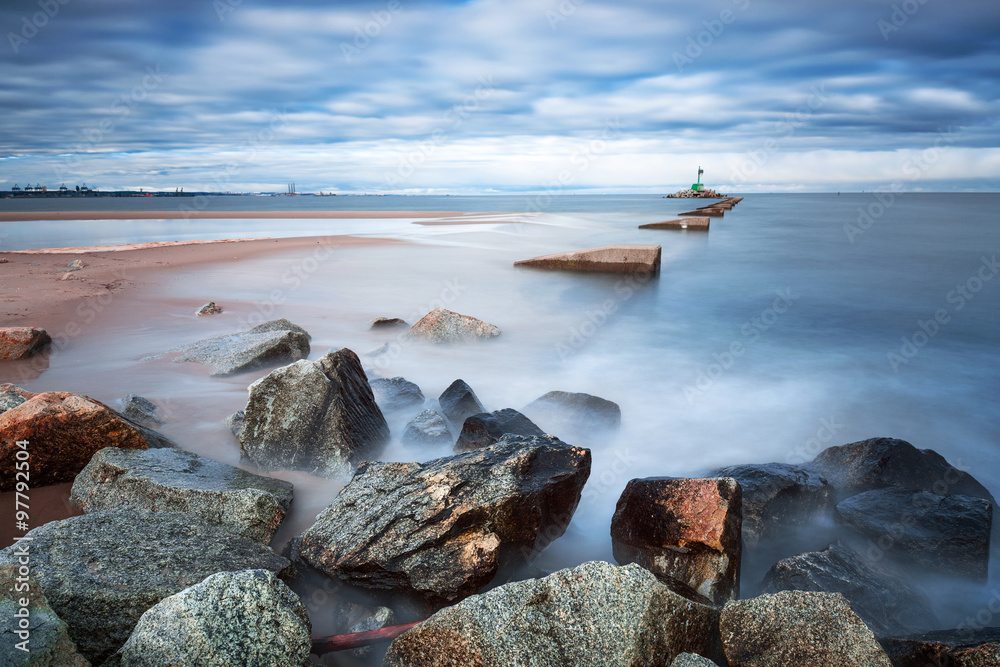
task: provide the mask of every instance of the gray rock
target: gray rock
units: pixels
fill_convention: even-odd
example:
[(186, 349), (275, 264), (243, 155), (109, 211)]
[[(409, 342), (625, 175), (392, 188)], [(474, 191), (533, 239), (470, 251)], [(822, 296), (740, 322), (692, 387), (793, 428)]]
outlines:
[(244, 667), (248, 665), (308, 665), (311, 645), (311, 626), (306, 609), (299, 597), (270, 571), (258, 569), (234, 572), (221, 572), (210, 576), (203, 581), (162, 600), (144, 613), (124, 646), (105, 663), (105, 667), (147, 667), (211, 665), (215, 667)]
[(716, 654), (718, 639), (718, 609), (685, 599), (657, 581), (654, 576), (636, 565), (619, 567), (603, 562), (589, 562), (572, 569), (561, 570), (547, 577), (507, 584), (442, 610), (391, 643), (382, 667), (505, 667), (509, 665), (531, 665), (537, 667), (600, 665), (610, 667), (652, 667), (662, 665), (684, 652)]
[(370, 381), (375, 400), (381, 409), (386, 412), (395, 411), (423, 404), (425, 398), (418, 385), (401, 377), (377, 378)]
[(909, 561), (930, 569), (947, 572), (985, 582), (987, 578), (993, 505), (986, 499), (956, 494), (941, 496), (933, 493), (898, 489), (879, 489), (855, 495), (836, 505), (835, 518), (839, 524), (856, 531), (878, 550), (896, 560)]
[(370, 324), (369, 329), (382, 331), (389, 330), (399, 330), (410, 326), (401, 318), (377, 317)]
[[(0, 567), (0, 616), (3, 620), (3, 625), (0, 629), (0, 666), (9, 667), (90, 667), (90, 663), (78, 653), (75, 645), (68, 633), (68, 627), (49, 605), (44, 594), (33, 577), (21, 575), (17, 565), (3, 563)], [(22, 607), (21, 601), (28, 603)]]
[(245, 415), (245, 410), (238, 410), (224, 419), (223, 423), (238, 439)]
[(464, 380), (458, 379), (453, 382), (440, 396), (438, 400), (442, 413), (451, 423), (460, 428), (468, 417), (477, 414), (487, 412), (485, 408), (469, 385)]
[(223, 309), (214, 302), (208, 302), (199, 308), (195, 313), (196, 316), (202, 316), (219, 314), (223, 313)]
[(778, 561), (764, 577), (763, 592), (770, 593), (787, 590), (841, 593), (858, 615), (876, 635), (901, 634), (934, 624), (934, 614), (928, 600), (911, 588), (904, 579), (872, 566), (859, 554), (845, 545), (837, 543), (822, 551), (805, 553)]
[(266, 569), (281, 574), (289, 562), (258, 542), (241, 537), (187, 513), (152, 513), (126, 507), (50, 522), (29, 532), (32, 541), (19, 543), (0, 551), (0, 564), (15, 565), (20, 556), (19, 548), (29, 548), (32, 573), (52, 608), (69, 625), (69, 633), (82, 655), (94, 664), (100, 664), (125, 643), (141, 615), (154, 604), (218, 572), (248, 569)]
[(879, 641), (896, 667), (995, 667), (1000, 664), (1000, 627), (979, 627), (974, 626), (896, 637), (884, 638)]
[(199, 362), (214, 368), (211, 376), (226, 376), (248, 372), (264, 367), (288, 363), (307, 357), (310, 351), (309, 335), (300, 328), (285, 320), (274, 320), (254, 327), (245, 332), (204, 339), (172, 349), (168, 353), (182, 353), (173, 360), (177, 362), (192, 361)]
[(674, 581), (718, 605), (739, 595), (741, 556), (741, 491), (738, 483), (730, 478), (648, 478), (631, 480), (626, 486), (617, 504), (611, 527), (613, 555), (620, 564), (636, 563), (649, 570), (665, 582)]
[(454, 451), (459, 452), (469, 451), (494, 444), (507, 434), (526, 436), (541, 436), (546, 434), (530, 420), (522, 414), (514, 409), (507, 408), (489, 413), (482, 413), (470, 416), (466, 419), (458, 439), (454, 447)]
[[(381, 606), (373, 608), (362, 618), (357, 622), (349, 626), (347, 630), (348, 633), (354, 633), (367, 632), (384, 628), (395, 624), (396, 620), (395, 614), (391, 608)], [(351, 650), (350, 653), (357, 658), (365, 658), (373, 653), (373, 648), (370, 644)]]
[(37, 394), (25, 390), (11, 383), (0, 384), (0, 414), (18, 406)]
[(469, 343), (494, 338), (500, 335), (501, 331), (498, 327), (475, 318), (444, 309), (438, 308), (427, 314), (412, 327), (406, 334), (406, 338), (439, 344)]
[(153, 402), (145, 398), (129, 392), (122, 400), (122, 415), (136, 422), (149, 425), (161, 425), (165, 422), (155, 414), (158, 408)]
[(721, 612), (720, 627), (725, 655), (730, 667), (775, 667), (781, 665), (803, 667), (891, 667), (891, 663), (870, 630), (853, 611), (842, 595), (834, 593), (786, 591), (745, 600), (728, 602)]
[(795, 530), (808, 525), (816, 518), (831, 511), (834, 504), (834, 489), (822, 476), (815, 472), (787, 464), (768, 463), (729, 466), (712, 471), (708, 476), (734, 478), (741, 484), (743, 503), (743, 514), (742, 532), (744, 548), (754, 549), (761, 540), (787, 540)]
[(490, 582), (499, 571), (521, 563), (542, 535), (550, 541), (563, 533), (574, 512), (590, 470), (590, 450), (571, 447), (551, 437), (530, 438), (510, 436), (489, 447), (424, 463), (363, 463), (350, 481), (303, 535), (299, 557), (322, 572), (340, 580), (376, 592), (394, 592), (438, 608), (474, 593)]
[(403, 443), (408, 444), (433, 446), (432, 445), (452, 444), (453, 437), (450, 432), (445, 418), (435, 411), (429, 409), (421, 412), (406, 425), (401, 439)]
[(346, 474), (351, 460), (371, 454), (389, 438), (389, 429), (356, 354), (345, 348), (312, 362), (303, 360), (273, 371), (249, 386), (249, 399), (239, 436), (243, 461), (264, 469), (298, 469), (322, 476), (334, 477)]
[(523, 408), (522, 412), (548, 432), (573, 441), (589, 442), (606, 436), (608, 432), (619, 428), (621, 421), (621, 409), (616, 403), (590, 394), (558, 391), (550, 391)]
[(939, 495), (960, 494), (987, 499), (996, 507), (996, 502), (988, 490), (969, 474), (951, 465), (938, 453), (929, 449), (919, 450), (906, 441), (883, 436), (824, 450), (806, 466), (822, 474), (837, 490), (841, 499), (866, 491), (892, 487), (932, 492)]
[(718, 667), (717, 663), (702, 656), (691, 653), (681, 653), (675, 658), (669, 667)]
[(186, 512), (251, 539), (269, 544), (292, 500), (292, 484), (281, 480), (260, 476), (192, 453), (174, 449), (127, 450), (116, 448), (106, 448), (97, 452), (73, 483), (70, 501), (88, 513), (126, 506), (156, 512)]

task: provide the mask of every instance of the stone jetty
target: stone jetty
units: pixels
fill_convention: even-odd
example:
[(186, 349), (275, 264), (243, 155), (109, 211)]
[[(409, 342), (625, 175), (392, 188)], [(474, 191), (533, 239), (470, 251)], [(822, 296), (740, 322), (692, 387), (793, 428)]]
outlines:
[(656, 245), (619, 244), (542, 256), (515, 262), (514, 266), (525, 266), (541, 269), (617, 273), (657, 273), (661, 262), (661, 246)]

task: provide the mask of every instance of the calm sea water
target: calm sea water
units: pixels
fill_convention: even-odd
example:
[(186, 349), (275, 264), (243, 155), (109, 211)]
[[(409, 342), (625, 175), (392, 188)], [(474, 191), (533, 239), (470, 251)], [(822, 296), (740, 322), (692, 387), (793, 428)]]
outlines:
[[(208, 209), (287, 210), (326, 206), (342, 210), (440, 210), (505, 213), (522, 223), (428, 227), (401, 220), (189, 220), (29, 223), (1, 223), (6, 248), (69, 246), (182, 239), (355, 233), (417, 242), (336, 250), (319, 258), (289, 251), (234, 264), (195, 267), (160, 287), (125, 293), (102, 308), (39, 377), (23, 381), (9, 365), (0, 373), (31, 390), (74, 390), (112, 404), (130, 390), (162, 404), (168, 422), (162, 432), (194, 451), (236, 464), (239, 446), (218, 421), (245, 403), (247, 385), (262, 374), (212, 379), (201, 366), (142, 359), (188, 340), (239, 330), (262, 319), (285, 316), (313, 333), (313, 358), (342, 345), (366, 354), (386, 341), (366, 330), (375, 316), (400, 316), (411, 322), (439, 305), (498, 324), (505, 333), (491, 344), (450, 349), (403, 346), (373, 361), (385, 376), (404, 375), (434, 398), (456, 377), (469, 382), (489, 409), (519, 408), (549, 390), (584, 391), (617, 401), (623, 410), (623, 427), (616, 438), (591, 442), (595, 465), (583, 501), (566, 535), (546, 550), (538, 564), (550, 569), (597, 558), (611, 559), (609, 527), (616, 500), (630, 478), (658, 475), (692, 475), (735, 462), (808, 461), (823, 447), (888, 435), (940, 452), (1000, 496), (1000, 425), (995, 404), (1000, 383), (1000, 268), (1000, 195), (906, 194), (881, 202), (874, 194), (817, 195), (751, 195), (704, 233), (638, 230), (638, 224), (671, 218), (693, 204), (651, 196), (475, 197), (211, 198)], [(661, 275), (643, 284), (609, 276), (515, 270), (512, 261), (546, 253), (613, 243), (657, 243), (664, 248)], [(297, 485), (294, 509), (279, 542), (302, 530), (336, 493), (338, 484), (295, 473), (280, 473)], [(20, 207), (130, 207), (161, 210), (173, 200), (0, 200), (0, 211)], [(409, 449), (394, 440), (383, 458), (418, 461), (449, 452)], [(227, 308), (222, 317), (194, 318), (193, 309), (211, 299)], [(754, 586), (761, 572), (746, 572), (744, 584)], [(406, 418), (389, 420), (398, 437)]]

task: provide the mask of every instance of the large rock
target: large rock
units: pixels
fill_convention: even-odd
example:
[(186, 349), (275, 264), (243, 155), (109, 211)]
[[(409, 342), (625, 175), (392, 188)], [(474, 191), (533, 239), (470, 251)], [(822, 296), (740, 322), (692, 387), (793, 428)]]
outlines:
[(389, 438), (389, 429), (356, 354), (346, 348), (323, 356), (315, 362), (303, 360), (275, 370), (249, 386), (249, 399), (239, 435), (242, 460), (265, 470), (296, 469), (331, 477), (344, 474), (349, 468), (349, 461), (374, 452)]
[(730, 667), (891, 667), (891, 663), (870, 630), (853, 611), (843, 596), (833, 593), (787, 591), (727, 603), (721, 612), (720, 627), (725, 655)]
[(673, 478), (631, 479), (620, 497), (612, 520), (611, 533), (614, 557), (620, 564), (637, 563), (664, 579), (677, 581), (717, 604), (738, 596), (741, 558), (741, 494), (739, 484), (731, 478), (701, 479)]
[(421, 412), (407, 424), (401, 437), (401, 441), (405, 444), (424, 445), (430, 446), (448, 444), (452, 444), (453, 437), (448, 428), (448, 424), (444, 417), (434, 410), (429, 409)]
[(906, 441), (883, 436), (841, 446), (831, 447), (823, 451), (807, 466), (823, 475), (837, 490), (841, 499), (864, 491), (892, 487), (932, 492), (939, 495), (960, 494), (987, 499), (995, 506), (996, 502), (988, 490), (969, 474), (951, 465), (939, 454), (929, 449), (919, 450)]
[(426, 315), (415, 324), (406, 334), (407, 338), (435, 343), (467, 343), (494, 338), (500, 335), (501, 330), (496, 326), (466, 315), (461, 314), (441, 308), (437, 308)]
[(610, 667), (659, 667), (683, 652), (710, 653), (717, 651), (718, 609), (682, 597), (656, 580), (650, 573), (634, 565), (619, 567), (603, 562), (589, 562), (572, 569), (561, 570), (543, 578), (510, 583), (447, 608), (392, 641), (382, 667), (505, 667), (511, 665), (530, 665), (541, 667), (600, 665)]
[(248, 538), (268, 544), (281, 522), (292, 500), (292, 483), (261, 476), (191, 453), (175, 449), (129, 450), (107, 448), (97, 452), (73, 483), (70, 501), (88, 513), (125, 506), (157, 512), (186, 512), (196, 515), (211, 524), (227, 528)]
[(673, 230), (709, 231), (710, 218), (693, 216), (659, 222), (640, 225), (638, 229)]
[(465, 381), (458, 379), (453, 382), (440, 396), (438, 400), (443, 415), (457, 427), (461, 427), (469, 416), (486, 412), (485, 408), (469, 385)]
[[(30, 457), (30, 483), (32, 487), (46, 486), (71, 481), (87, 464), (94, 453), (105, 447), (139, 449), (174, 446), (171, 441), (149, 429), (129, 420), (102, 403), (88, 397), (64, 392), (47, 392), (39, 394), (0, 414), (0, 466), (9, 471), (15, 470), (15, 457), (21, 449), (16, 443), (26, 441)], [(0, 476), (0, 491), (9, 491), (15, 488), (14, 474)]]
[(211, 376), (226, 376), (253, 371), (263, 367), (289, 363), (307, 357), (310, 351), (310, 335), (286, 319), (268, 321), (243, 332), (205, 339), (172, 349), (169, 353), (182, 352), (173, 360), (178, 362), (189, 361), (199, 362), (214, 368)]
[(499, 570), (521, 563), (542, 535), (549, 541), (562, 534), (573, 514), (590, 471), (590, 450), (572, 447), (550, 437), (529, 438), (510, 436), (489, 447), (424, 463), (365, 462), (331, 504), (302, 535), (300, 558), (325, 574), (367, 589), (400, 593), (426, 601), (432, 608), (449, 604), (474, 593), (490, 582)]
[(687, 653), (683, 653), (678, 655), (670, 665), (670, 667), (718, 667), (717, 663), (702, 656), (697, 654)]
[(23, 549), (28, 549), (32, 572), (53, 610), (69, 625), (69, 633), (82, 655), (95, 664), (100, 664), (125, 643), (141, 615), (156, 603), (218, 572), (248, 569), (266, 569), (280, 574), (290, 563), (259, 542), (242, 537), (187, 513), (152, 513), (127, 507), (51, 522), (28, 532), (31, 541), (24, 541), (0, 551), (0, 564), (16, 565)]
[(310, 664), (311, 626), (306, 609), (299, 597), (270, 571), (258, 569), (234, 572), (221, 572), (210, 576), (203, 581), (162, 600), (143, 614), (125, 645), (106, 663), (103, 667), (161, 667), (165, 665), (211, 665), (215, 667), (244, 667), (248, 665), (304, 666)]
[(906, 633), (921, 627), (927, 627), (934, 622), (934, 614), (927, 600), (909, 586), (905, 580), (888, 572), (875, 569), (859, 553), (840, 543), (831, 545), (825, 550), (800, 554), (780, 561), (774, 565), (764, 578), (763, 592), (772, 593), (787, 590), (839, 593), (843, 595), (857, 614), (877, 636)]
[(377, 378), (370, 381), (375, 400), (381, 409), (385, 412), (395, 411), (423, 404), (425, 398), (418, 385), (401, 377)]
[(742, 532), (744, 549), (754, 549), (761, 540), (785, 540), (794, 532), (810, 524), (814, 519), (831, 511), (834, 504), (834, 489), (822, 476), (815, 472), (788, 464), (768, 463), (729, 466), (712, 471), (709, 475), (713, 477), (731, 477), (739, 482), (742, 492)]
[(642, 273), (649, 274), (658, 272), (661, 261), (661, 245), (633, 245), (619, 244), (542, 256), (525, 260), (516, 261), (513, 265), (553, 270), (564, 270), (594, 272), (625, 273)]
[(880, 639), (881, 644), (896, 667), (995, 667), (1000, 664), (1000, 627), (971, 627), (960, 629), (935, 631), (927, 633)]
[(621, 421), (621, 409), (616, 403), (590, 394), (558, 391), (551, 391), (533, 401), (522, 409), (523, 413), (548, 432), (572, 441), (581, 441), (590, 442), (606, 436), (609, 431), (619, 428)]
[(0, 360), (14, 360), (26, 358), (35, 353), (51, 342), (51, 338), (45, 329), (34, 327), (7, 327), (0, 329)]
[(526, 436), (537, 436), (546, 435), (533, 422), (516, 410), (508, 408), (488, 413), (482, 413), (470, 416), (466, 419), (458, 439), (454, 447), (454, 451), (459, 452), (469, 451), (494, 444), (507, 434)]
[(943, 496), (928, 492), (899, 489), (879, 489), (855, 495), (836, 505), (835, 516), (838, 523), (860, 533), (878, 552), (905, 562), (912, 561), (924, 567), (982, 581), (987, 578), (992, 517), (992, 505), (985, 499), (956, 494)]
[(130, 393), (122, 398), (122, 415), (138, 423), (154, 426), (164, 424), (163, 420), (159, 418), (156, 414), (158, 407), (151, 401), (143, 397)]
[(43, 592), (32, 576), (19, 574), (19, 566), (12, 564), (1, 564), (0, 569), (0, 616), (4, 625), (0, 629), (0, 665), (10, 667), (90, 667), (90, 663), (79, 653), (68, 632), (68, 626), (49, 605)]

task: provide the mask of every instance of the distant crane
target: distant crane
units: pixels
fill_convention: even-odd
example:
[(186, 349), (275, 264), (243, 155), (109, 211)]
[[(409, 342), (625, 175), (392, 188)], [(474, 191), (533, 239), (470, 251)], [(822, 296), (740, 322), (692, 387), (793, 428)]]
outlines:
[(292, 183), (288, 183), (287, 188), (287, 195), (291, 196), (297, 194), (295, 184), (293, 181)]

